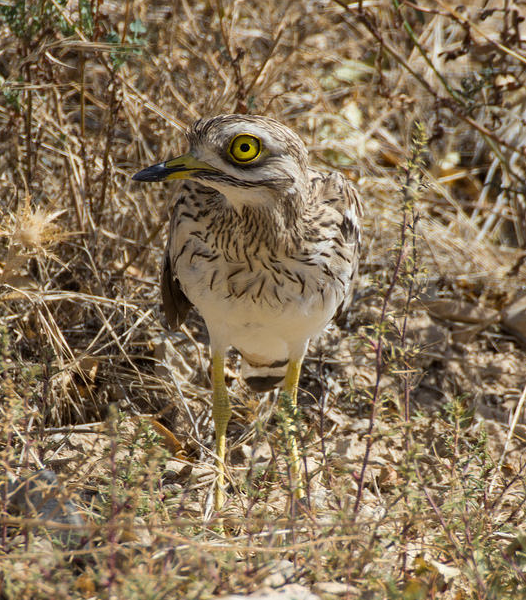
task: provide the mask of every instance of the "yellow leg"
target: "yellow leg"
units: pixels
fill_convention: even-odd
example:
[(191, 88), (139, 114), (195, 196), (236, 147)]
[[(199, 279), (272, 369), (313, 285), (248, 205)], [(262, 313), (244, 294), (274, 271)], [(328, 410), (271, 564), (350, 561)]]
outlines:
[(287, 444), (287, 449), (291, 463), (290, 464), (292, 480), (295, 495), (297, 499), (302, 499), (305, 495), (304, 487), (300, 471), (300, 461), (294, 429), (294, 422), (297, 417), (297, 394), (300, 372), (302, 363), (302, 359), (295, 361), (289, 361), (280, 402), (285, 405), (284, 416), (284, 431)]
[(214, 507), (216, 511), (220, 510), (224, 502), (225, 467), (226, 435), (227, 426), (231, 415), (231, 409), (224, 377), (224, 356), (220, 353), (215, 353), (212, 358), (212, 369), (213, 403), (212, 414), (214, 419), (216, 440), (216, 459), (217, 477), (214, 500)]

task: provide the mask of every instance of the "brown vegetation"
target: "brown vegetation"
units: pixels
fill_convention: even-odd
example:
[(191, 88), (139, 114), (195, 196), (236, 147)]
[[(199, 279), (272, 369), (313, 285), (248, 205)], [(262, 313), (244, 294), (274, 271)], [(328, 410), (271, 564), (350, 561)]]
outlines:
[[(286, 582), (268, 578), (276, 570), (329, 599), (326, 582), (343, 584), (337, 593), (344, 598), (519, 598), (525, 583), (524, 490), (526, 290), (526, 24), (521, 0), (469, 2), (460, 7), (443, 0), (287, 1), (83, 0), (0, 0), (0, 448), (0, 537), (0, 598), (204, 598)], [(129, 180), (137, 169), (184, 151), (183, 129), (196, 118), (226, 112), (250, 112), (274, 116), (301, 134), (316, 165), (341, 170), (360, 187), (366, 206), (364, 252), (353, 311), (311, 345), (302, 380), (300, 432), (309, 484), (308, 509), (291, 515), (287, 465), (273, 396), (254, 398), (238, 380), (237, 355), (231, 354), (230, 382), (235, 408), (229, 435), (232, 490), (222, 515), (228, 535), (221, 537), (211, 505), (213, 428), (210, 417), (209, 359), (203, 322), (194, 314), (180, 333), (167, 334), (159, 305), (159, 271), (171, 202), (171, 185), (140, 187)]]

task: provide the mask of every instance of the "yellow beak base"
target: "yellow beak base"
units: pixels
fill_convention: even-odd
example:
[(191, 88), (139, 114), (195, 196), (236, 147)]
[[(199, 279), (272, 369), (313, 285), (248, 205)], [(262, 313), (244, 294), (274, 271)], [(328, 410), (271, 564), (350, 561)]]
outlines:
[(154, 182), (167, 181), (177, 179), (191, 179), (199, 173), (203, 174), (204, 172), (215, 173), (218, 171), (207, 163), (197, 160), (192, 154), (188, 153), (177, 158), (153, 165), (144, 169), (133, 175), (132, 179), (137, 181)]

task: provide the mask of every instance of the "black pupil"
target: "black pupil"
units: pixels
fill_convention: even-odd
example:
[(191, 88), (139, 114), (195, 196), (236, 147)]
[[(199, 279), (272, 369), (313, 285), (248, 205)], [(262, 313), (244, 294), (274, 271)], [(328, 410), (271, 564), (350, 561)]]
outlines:
[(250, 145), (247, 143), (243, 143), (240, 145), (240, 149), (243, 153), (247, 153), (250, 149)]

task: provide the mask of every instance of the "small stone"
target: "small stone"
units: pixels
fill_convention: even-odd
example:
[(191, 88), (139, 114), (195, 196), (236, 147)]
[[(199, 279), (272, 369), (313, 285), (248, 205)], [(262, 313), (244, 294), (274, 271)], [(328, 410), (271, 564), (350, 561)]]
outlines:
[(135, 517), (132, 522), (126, 525), (121, 533), (119, 541), (122, 543), (131, 543), (131, 545), (149, 547), (152, 543), (152, 538), (144, 519), (140, 517)]
[(230, 460), (231, 464), (236, 465), (242, 465), (246, 463), (250, 458), (252, 454), (252, 450), (250, 445), (246, 444), (243, 444), (233, 449), (230, 454)]
[(162, 490), (163, 494), (167, 497), (174, 497), (174, 496), (178, 497), (181, 493), (183, 489), (183, 486), (177, 483), (163, 483)]
[(319, 582), (314, 584), (312, 590), (321, 597), (322, 600), (331, 600), (343, 597), (347, 599), (354, 597), (359, 598), (360, 596), (360, 590), (354, 586), (340, 582)]
[(194, 463), (187, 461), (174, 459), (167, 461), (163, 473), (163, 481), (168, 484), (178, 483), (182, 481), (187, 481), (191, 476), (193, 480), (198, 480), (210, 477), (213, 473), (213, 466), (203, 463)]
[(526, 296), (523, 296), (504, 309), (502, 312), (502, 323), (504, 327), (519, 339), (522, 343), (526, 344)]
[(257, 446), (253, 454), (253, 459), (256, 464), (266, 463), (272, 459), (272, 452), (269, 442), (263, 439)]
[(49, 527), (49, 532), (68, 547), (76, 546), (82, 537), (82, 529), (85, 524), (80, 512), (70, 498), (67, 491), (60, 483), (55, 473), (48, 469), (42, 469), (25, 478), (16, 479), (8, 484), (8, 511), (14, 510), (29, 517), (40, 519), (44, 522), (55, 523), (62, 525), (69, 525), (71, 529)]
[(250, 594), (237, 594), (226, 596), (217, 597), (217, 600), (322, 600), (319, 596), (314, 594), (307, 588), (298, 584), (289, 584), (278, 589), (274, 589), (266, 587), (260, 589)]
[(184, 469), (188, 467), (188, 462), (180, 460), (173, 459), (166, 462), (164, 471), (162, 476), (164, 481), (168, 483), (172, 483), (181, 477), (181, 473)]
[[(169, 336), (163, 333), (156, 336), (150, 341), (153, 347), (154, 358), (158, 361), (155, 366), (155, 371), (156, 375), (162, 378), (167, 378), (171, 377), (173, 371), (184, 378), (190, 378), (193, 371), (192, 367), (188, 364), (183, 355), (174, 345), (173, 341), (180, 337), (175, 334)], [(186, 341), (186, 337), (182, 337), (182, 341)]]
[(291, 581), (294, 576), (295, 570), (293, 563), (287, 560), (281, 560), (270, 566), (270, 573), (262, 582), (264, 586), (275, 588), (282, 586)]

